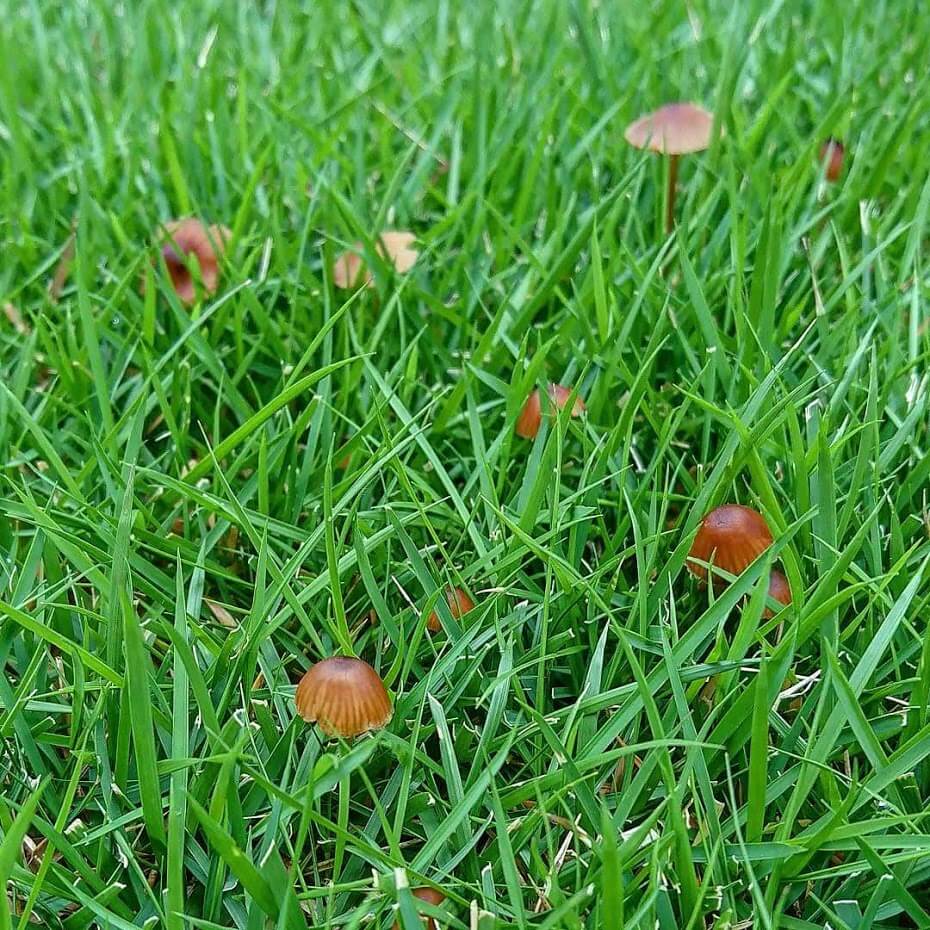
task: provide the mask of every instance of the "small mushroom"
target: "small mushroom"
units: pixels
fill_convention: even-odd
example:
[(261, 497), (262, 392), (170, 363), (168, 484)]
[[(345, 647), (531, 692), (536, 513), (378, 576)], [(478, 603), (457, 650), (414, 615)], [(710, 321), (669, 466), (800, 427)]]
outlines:
[(643, 116), (628, 126), (625, 133), (625, 140), (634, 147), (669, 156), (669, 174), (666, 207), (666, 232), (672, 232), (675, 220), (675, 203), (679, 155), (705, 151), (711, 144), (714, 119), (713, 115), (698, 105), (689, 103), (671, 103)]
[(347, 657), (330, 657), (315, 664), (305, 673), (297, 687), (295, 698), (297, 712), (308, 723), (316, 722), (327, 735), (350, 739), (370, 731), (383, 728), (390, 721), (393, 712), (390, 698), (381, 679), (372, 667), (360, 659)]
[(843, 143), (837, 139), (830, 137), (821, 145), (819, 152), (819, 161), (825, 165), (825, 176), (828, 182), (834, 183), (838, 181), (842, 174), (845, 151)]
[[(527, 439), (534, 439), (538, 433), (542, 419), (542, 412), (541, 399), (539, 390), (535, 389), (528, 398), (516, 422), (515, 431), (518, 436)], [(573, 389), (556, 384), (550, 384), (547, 391), (549, 400), (556, 410), (562, 410), (568, 401)], [(571, 413), (571, 417), (580, 417), (585, 411), (585, 405), (580, 396), (575, 398)]]
[(18, 307), (8, 302), (3, 305), (3, 314), (19, 335), (25, 336), (31, 334), (31, 327), (24, 319)]
[[(788, 581), (784, 574), (777, 570), (773, 570), (770, 575), (768, 590), (768, 598), (786, 606), (790, 604), (792, 600), (792, 596), (790, 586)], [(771, 619), (775, 616), (775, 612), (767, 605), (763, 613), (763, 619)]]
[[(435, 889), (427, 887), (413, 889), (412, 896), (432, 906), (437, 907), (445, 900), (445, 895)], [(437, 930), (437, 926), (435, 920), (430, 917), (423, 917), (423, 922), (428, 930)], [(401, 930), (401, 925), (400, 921), (396, 921), (393, 925), (392, 930)]]
[[(704, 563), (708, 563), (733, 575), (739, 575), (763, 552), (773, 543), (773, 536), (763, 516), (751, 508), (734, 504), (727, 504), (716, 508), (705, 516), (694, 539), (687, 563), (689, 570), (701, 580), (706, 580), (708, 571)], [(726, 585), (726, 580), (715, 573), (714, 580), (717, 585)]]
[[(413, 233), (404, 231), (385, 231), (379, 238), (376, 244), (377, 253), (401, 275), (411, 269), (417, 260), (419, 253), (413, 246), (417, 237)], [(372, 286), (374, 277), (366, 267), (360, 252), (363, 247), (360, 242), (355, 242), (352, 250), (342, 253), (334, 262), (332, 272), (334, 286), (341, 289), (349, 289), (361, 286)]]
[(216, 293), (220, 274), (219, 262), (231, 234), (226, 227), (219, 225), (205, 226), (199, 219), (187, 218), (164, 224), (160, 233), (161, 254), (173, 286), (182, 302), (189, 305), (197, 299), (196, 283), (189, 264), (191, 257), (197, 260), (204, 289), (209, 294)]
[[(452, 617), (457, 619), (472, 610), (475, 604), (468, 594), (460, 588), (456, 587), (446, 589), (444, 593)], [(429, 616), (427, 622), (427, 629), (434, 633), (439, 632), (442, 628), (439, 616), (434, 609)]]

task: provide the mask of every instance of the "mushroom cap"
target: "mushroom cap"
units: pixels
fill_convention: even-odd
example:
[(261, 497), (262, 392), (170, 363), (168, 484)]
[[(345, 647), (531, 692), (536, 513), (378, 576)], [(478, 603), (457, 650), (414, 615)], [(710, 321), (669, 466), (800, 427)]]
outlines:
[[(384, 231), (376, 242), (377, 253), (387, 262), (392, 265), (397, 273), (403, 274), (410, 270), (417, 260), (419, 253), (413, 246), (416, 240), (415, 234), (405, 231)], [(361, 286), (371, 286), (374, 278), (365, 265), (361, 252), (363, 245), (356, 241), (351, 249), (338, 256), (333, 265), (332, 273), (334, 286), (341, 289), (349, 289)]]
[(711, 144), (714, 118), (712, 114), (698, 105), (689, 103), (671, 103), (643, 116), (628, 126), (625, 132), (625, 140), (634, 147), (668, 155), (680, 155), (706, 150)]
[[(475, 605), (473, 601), (465, 591), (457, 587), (452, 587), (445, 590), (444, 594), (452, 617), (456, 619), (472, 610)], [(427, 629), (431, 632), (439, 632), (442, 628), (438, 614), (434, 609), (429, 616), (427, 622)]]
[(325, 733), (349, 739), (369, 731), (382, 728), (390, 721), (393, 712), (390, 698), (381, 679), (372, 667), (360, 659), (347, 657), (330, 657), (315, 664), (305, 673), (297, 687), (295, 701), (298, 714), (309, 723), (316, 722)]
[[(691, 560), (696, 559), (713, 565), (733, 575), (738, 575), (772, 544), (773, 538), (770, 529), (761, 514), (751, 508), (734, 504), (727, 504), (716, 508), (706, 515), (699, 528), (691, 548), (687, 564), (690, 572), (705, 581), (708, 573), (706, 566)], [(714, 578), (715, 584), (726, 584), (726, 580), (715, 574)]]
[[(541, 399), (539, 390), (535, 389), (528, 398), (516, 422), (515, 429), (517, 436), (528, 439), (534, 439), (538, 433), (542, 419), (542, 410)], [(573, 390), (557, 384), (549, 384), (548, 393), (551, 404), (558, 410), (564, 409)], [(573, 405), (571, 417), (580, 417), (586, 409), (583, 401), (579, 395)]]
[[(439, 906), (445, 899), (445, 895), (435, 889), (428, 887), (414, 888), (412, 892), (414, 897), (432, 906)], [(436, 930), (436, 922), (430, 917), (423, 917), (423, 921), (428, 930)], [(400, 922), (396, 921), (391, 930), (400, 930), (401, 926)]]
[[(339, 255), (334, 262), (332, 268), (332, 277), (334, 286), (340, 289), (349, 289), (362, 284), (368, 286), (371, 282), (371, 275), (366, 270), (364, 280), (358, 281), (359, 277), (364, 265), (361, 255), (353, 249)], [(361, 249), (361, 243), (356, 243), (354, 248)]]
[(839, 180), (842, 174), (845, 151), (845, 147), (840, 140), (831, 137), (824, 141), (819, 150), (819, 161), (825, 164), (825, 176), (828, 181), (834, 183)]
[(218, 287), (220, 270), (219, 261), (231, 236), (230, 230), (221, 225), (207, 226), (195, 218), (185, 218), (164, 223), (158, 235), (162, 246), (161, 251), (172, 285), (183, 303), (188, 304), (194, 303), (197, 297), (195, 280), (187, 264), (189, 255), (197, 260), (204, 289), (209, 294), (215, 293)]
[[(768, 590), (768, 597), (786, 606), (792, 602), (792, 595), (789, 583), (785, 575), (779, 571), (773, 570), (770, 575)], [(775, 612), (770, 607), (766, 606), (763, 615), (763, 619), (770, 619), (775, 616)]]
[(378, 252), (390, 262), (398, 273), (405, 273), (411, 269), (417, 260), (419, 252), (413, 247), (416, 240), (415, 234), (407, 231), (385, 231), (381, 236), (377, 246)]

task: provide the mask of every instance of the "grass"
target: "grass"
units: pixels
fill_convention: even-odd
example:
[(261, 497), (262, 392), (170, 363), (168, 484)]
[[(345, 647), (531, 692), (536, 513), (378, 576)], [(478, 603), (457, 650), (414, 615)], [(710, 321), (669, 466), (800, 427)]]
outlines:
[[(344, 3), (30, 3), (0, 17), (0, 352), (0, 882), (0, 928), (185, 928), (422, 927), (411, 888), (431, 884), (446, 893), (440, 925), (484, 930), (930, 927), (930, 551), (928, 503), (928, 62), (930, 31), (919, 4), (741, 3), (426, 2)], [(396, 702), (390, 728), (350, 744), (326, 741), (294, 715), (293, 686), (312, 661), (351, 650), (378, 667)], [(679, 97), (712, 107), (726, 134), (708, 153), (682, 159), (676, 233), (663, 235), (665, 162), (625, 146), (622, 129), (642, 112)], [(760, 508), (777, 537), (771, 552), (714, 598), (683, 566), (701, 516), (726, 500)], [(188, 213), (233, 229), (218, 293), (187, 309), (151, 262), (157, 224)], [(513, 435), (527, 393), (547, 380), (577, 387), (588, 415), (549, 423), (532, 444)], [(354, 240), (364, 242), (376, 284), (353, 295), (332, 287), (331, 261)], [(374, 238), (384, 228), (415, 230), (422, 255), (403, 278), (375, 259)], [(767, 621), (763, 581), (776, 561), (790, 578), (794, 605)], [(842, 181), (826, 185), (815, 153), (830, 134), (848, 144)], [(451, 583), (469, 591), (477, 609), (453, 619), (440, 592)], [(445, 631), (424, 630), (435, 605)]]

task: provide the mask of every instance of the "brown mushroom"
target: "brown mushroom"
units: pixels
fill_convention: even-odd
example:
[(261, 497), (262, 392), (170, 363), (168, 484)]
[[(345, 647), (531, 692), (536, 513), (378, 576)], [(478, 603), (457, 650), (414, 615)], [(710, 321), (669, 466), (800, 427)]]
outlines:
[(199, 220), (192, 217), (164, 223), (160, 234), (161, 254), (174, 288), (183, 303), (190, 304), (197, 300), (196, 283), (189, 263), (192, 258), (197, 261), (204, 290), (208, 294), (216, 293), (220, 274), (219, 262), (231, 233), (226, 227), (219, 225), (206, 226)]
[[(788, 581), (784, 574), (777, 570), (773, 570), (770, 575), (768, 590), (768, 598), (786, 606), (790, 604), (792, 600), (792, 596), (790, 586)], [(763, 619), (771, 619), (775, 616), (775, 612), (767, 605), (763, 613)]]
[(827, 181), (834, 183), (838, 181), (842, 174), (845, 151), (843, 143), (837, 139), (830, 137), (821, 145), (819, 152), (819, 161), (825, 165), (824, 171)]
[[(763, 516), (751, 508), (734, 504), (727, 504), (716, 508), (706, 515), (699, 528), (692, 545), (687, 563), (689, 570), (701, 580), (706, 580), (708, 571), (704, 563), (708, 563), (733, 575), (739, 575), (763, 552), (773, 543), (773, 536)], [(726, 585), (727, 581), (715, 573), (714, 580), (716, 585)]]
[(383, 728), (390, 721), (393, 712), (390, 698), (381, 679), (372, 667), (360, 659), (347, 657), (331, 657), (316, 663), (303, 676), (297, 688), (295, 699), (298, 714), (309, 723), (316, 722), (326, 734), (350, 739), (369, 731)]
[(8, 302), (3, 305), (3, 314), (19, 335), (29, 335), (31, 332), (31, 327), (24, 319), (18, 307), (13, 304)]
[[(452, 617), (457, 619), (472, 610), (475, 604), (468, 594), (460, 588), (456, 587), (446, 589), (444, 593)], [(438, 614), (434, 609), (429, 616), (427, 622), (427, 629), (434, 633), (439, 632), (442, 628)]]
[[(410, 232), (400, 231), (385, 231), (379, 238), (376, 244), (377, 253), (401, 275), (411, 269), (417, 260), (419, 253), (413, 246), (417, 236)], [(374, 277), (366, 267), (361, 254), (362, 244), (356, 241), (351, 250), (343, 253), (334, 261), (332, 272), (334, 286), (341, 289), (349, 289), (361, 286), (372, 286)]]
[[(445, 900), (445, 895), (435, 889), (427, 887), (413, 889), (412, 895), (416, 898), (432, 906), (437, 907)], [(423, 917), (423, 922), (428, 930), (437, 930), (437, 926), (435, 920), (430, 917)], [(393, 926), (392, 930), (401, 930), (401, 925), (400, 921), (396, 921)]]
[[(540, 391), (536, 388), (528, 398), (516, 422), (515, 429), (516, 434), (522, 438), (531, 439), (535, 438), (540, 428), (542, 419), (542, 409)], [(548, 389), (548, 398), (555, 410), (560, 411), (565, 407), (573, 389), (556, 384), (549, 384)], [(575, 398), (571, 414), (572, 418), (582, 416), (586, 408), (580, 396)]]
[(643, 116), (628, 126), (625, 133), (626, 141), (638, 149), (647, 150), (669, 156), (669, 174), (666, 207), (666, 233), (671, 232), (675, 221), (675, 203), (679, 155), (705, 151), (711, 144), (714, 120), (713, 115), (698, 105), (687, 103), (671, 103)]

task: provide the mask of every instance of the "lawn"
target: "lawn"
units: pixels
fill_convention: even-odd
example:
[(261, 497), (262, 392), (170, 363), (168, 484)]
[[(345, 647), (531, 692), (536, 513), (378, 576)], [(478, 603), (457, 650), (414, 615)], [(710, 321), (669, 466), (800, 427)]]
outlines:
[[(25, 0), (0, 16), (0, 886), (0, 928), (380, 928), (464, 930), (930, 928), (930, 274), (930, 24), (919, 2), (502, 0), (194, 1)], [(313, 664), (333, 655), (366, 660), (384, 681), (394, 714), (388, 726), (341, 740), (297, 715), (294, 689)], [(706, 585), (688, 554), (704, 517), (720, 504), (742, 504), (762, 514), (773, 541), (754, 562)], [(674, 229), (665, 233), (672, 159), (628, 145), (624, 131), (637, 118), (672, 100), (695, 101), (714, 115), (709, 149), (678, 159)], [(216, 224), (203, 255), (218, 256), (217, 281), (163, 227), (181, 216)], [(569, 389), (560, 416), (543, 400), (536, 438), (522, 411), (533, 390)], [(410, 230), (416, 252), (396, 270), (380, 234)], [(772, 569), (785, 573), (793, 601), (784, 608), (766, 597)], [(830, 137), (845, 144), (837, 180), (819, 154)], [(191, 301), (172, 285), (193, 269)]]

